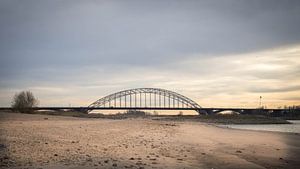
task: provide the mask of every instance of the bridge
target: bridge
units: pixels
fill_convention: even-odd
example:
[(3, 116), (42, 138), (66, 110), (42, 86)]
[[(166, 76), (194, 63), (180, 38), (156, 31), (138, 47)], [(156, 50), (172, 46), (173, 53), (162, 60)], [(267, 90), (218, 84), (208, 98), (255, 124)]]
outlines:
[(241, 114), (268, 113), (279, 112), (284, 110), (282, 109), (268, 109), (246, 108), (206, 108), (202, 107), (197, 103), (191, 99), (185, 96), (180, 94), (173, 91), (157, 88), (135, 88), (137, 89), (132, 89), (120, 91), (109, 95), (102, 98), (98, 100), (91, 104), (87, 107), (88, 111), (95, 110), (177, 110), (182, 111), (187, 110), (191, 110), (195, 111), (200, 114), (215, 114), (226, 111), (230, 111), (235, 112)]
[(145, 110), (196, 110), (199, 114), (202, 107), (192, 100), (187, 97), (175, 92), (168, 90), (156, 88), (137, 88), (133, 89), (125, 90), (111, 94), (100, 99), (89, 105), (89, 109), (100, 109), (104, 108), (113, 109), (124, 109)]
[[(263, 114), (270, 113), (276, 113), (284, 111), (284, 109), (268, 109), (246, 108), (206, 108), (202, 107), (197, 103), (191, 99), (185, 96), (180, 94), (173, 91), (163, 89), (155, 88), (135, 88), (121, 91), (108, 95), (94, 102), (87, 107), (36, 107), (32, 109), (37, 110), (71, 110), (89, 112), (93, 110), (177, 110), (182, 111), (187, 110), (191, 110), (195, 111), (200, 114), (216, 114), (223, 111), (231, 111), (236, 112), (240, 114), (252, 114), (259, 113)], [(0, 110), (10, 109), (12, 108), (0, 108)]]

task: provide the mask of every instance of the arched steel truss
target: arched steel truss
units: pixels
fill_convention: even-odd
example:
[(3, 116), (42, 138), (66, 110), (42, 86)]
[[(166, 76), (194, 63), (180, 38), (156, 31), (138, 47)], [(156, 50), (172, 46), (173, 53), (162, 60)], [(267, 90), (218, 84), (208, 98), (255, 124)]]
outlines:
[(163, 89), (155, 88), (138, 88), (126, 90), (111, 94), (100, 99), (89, 105), (89, 108), (98, 108), (105, 107), (118, 109), (116, 108), (129, 108), (140, 109), (144, 108), (151, 109), (151, 108), (156, 109), (171, 109), (169, 108), (176, 109), (184, 108), (186, 109), (190, 108), (192, 110), (196, 110), (198, 113), (201, 108), (197, 103), (190, 99), (182, 95), (175, 92)]

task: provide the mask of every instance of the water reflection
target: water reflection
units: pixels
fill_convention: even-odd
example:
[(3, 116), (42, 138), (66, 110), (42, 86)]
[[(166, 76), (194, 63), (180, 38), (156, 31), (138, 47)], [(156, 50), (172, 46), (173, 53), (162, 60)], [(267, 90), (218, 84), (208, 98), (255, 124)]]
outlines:
[(250, 125), (246, 124), (238, 124), (224, 125), (220, 125), (218, 126), (225, 127), (226, 127), (238, 129), (258, 130), (269, 131), (285, 132), (296, 133), (300, 133), (300, 120), (288, 120), (293, 124), (253, 124)]

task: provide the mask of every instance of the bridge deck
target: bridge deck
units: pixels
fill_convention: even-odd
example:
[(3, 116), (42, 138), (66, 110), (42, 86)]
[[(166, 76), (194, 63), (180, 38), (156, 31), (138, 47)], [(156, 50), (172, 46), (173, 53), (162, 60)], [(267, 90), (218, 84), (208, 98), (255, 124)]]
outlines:
[[(277, 111), (284, 110), (286, 109), (267, 109), (249, 108), (199, 108), (201, 109), (195, 108), (191, 108), (165, 107), (35, 107), (31, 109), (38, 110), (199, 110), (216, 111), (214, 110), (223, 111), (230, 110), (234, 111), (249, 110), (258, 110), (273, 111)], [(0, 107), (0, 110), (10, 110), (13, 108), (9, 107)]]

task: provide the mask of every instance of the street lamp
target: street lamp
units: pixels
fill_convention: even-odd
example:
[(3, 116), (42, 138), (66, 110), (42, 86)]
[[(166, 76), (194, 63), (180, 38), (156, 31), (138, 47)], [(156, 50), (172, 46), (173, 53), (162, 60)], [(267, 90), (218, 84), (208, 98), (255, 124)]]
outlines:
[(262, 96), (260, 96), (260, 98), (259, 107), (262, 108)]

